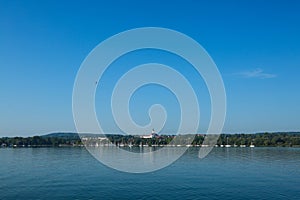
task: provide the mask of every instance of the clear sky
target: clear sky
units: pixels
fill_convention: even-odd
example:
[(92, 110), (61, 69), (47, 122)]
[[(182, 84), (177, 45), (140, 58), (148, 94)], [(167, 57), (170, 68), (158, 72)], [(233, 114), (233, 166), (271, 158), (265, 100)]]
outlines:
[[(7, 1), (0, 0), (0, 136), (22, 136), (42, 134), (54, 131), (75, 131), (72, 113), (72, 93), (74, 80), (81, 63), (90, 51), (100, 42), (113, 35), (132, 28), (152, 26), (169, 28), (182, 32), (198, 41), (208, 52), (217, 65), (223, 78), (227, 94), (227, 115), (224, 133), (274, 131), (300, 131), (300, 125), (300, 78), (300, 1), (254, 1), (188, 1), (94, 1)], [(140, 124), (147, 124), (147, 106), (162, 100), (171, 116), (165, 130), (171, 132), (177, 128), (179, 119), (176, 115), (177, 103), (174, 98), (166, 89), (153, 86), (142, 87), (132, 98), (131, 105), (133, 109), (132, 116)], [(190, 80), (196, 79), (191, 72), (180, 67), (180, 62), (170, 55), (155, 51), (134, 52), (125, 59), (117, 60), (113, 65), (128, 65), (145, 61), (152, 61), (157, 54), (161, 62), (165, 62), (190, 76)], [(204, 88), (199, 86), (197, 95), (204, 98), (201, 102), (201, 118), (204, 127), (198, 131), (204, 131), (209, 118), (209, 99)], [(99, 119), (103, 118), (105, 126), (112, 132), (116, 130), (110, 119), (107, 107), (96, 104)], [(108, 90), (120, 74), (118, 67), (112, 67), (103, 78), (107, 80)], [(97, 102), (105, 101), (108, 95), (100, 96), (97, 91)]]

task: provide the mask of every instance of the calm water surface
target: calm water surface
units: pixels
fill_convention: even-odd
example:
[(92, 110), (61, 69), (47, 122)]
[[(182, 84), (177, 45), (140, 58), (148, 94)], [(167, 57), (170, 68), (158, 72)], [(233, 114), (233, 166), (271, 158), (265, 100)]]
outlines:
[(170, 166), (155, 172), (143, 174), (131, 174), (116, 171), (101, 164), (95, 159), (83, 148), (1, 148), (0, 153), (0, 199), (300, 199), (300, 148), (216, 148), (203, 160), (197, 158), (198, 148), (190, 148), (184, 156)]

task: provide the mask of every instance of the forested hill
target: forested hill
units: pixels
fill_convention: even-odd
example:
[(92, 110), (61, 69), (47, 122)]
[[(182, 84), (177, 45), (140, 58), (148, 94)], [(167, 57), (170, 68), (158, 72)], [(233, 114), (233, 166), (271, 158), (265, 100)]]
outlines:
[(45, 138), (49, 137), (60, 138), (73, 138), (80, 139), (79, 135), (76, 133), (70, 133), (59, 132), (55, 133), (52, 133), (40, 136), (42, 137), (46, 137)]
[[(278, 146), (289, 147), (300, 147), (300, 132), (279, 132), (275, 133), (267, 133), (245, 134), (221, 134), (217, 143), (218, 146), (226, 145), (239, 146), (244, 145), (249, 146), (252, 144), (258, 147)], [(47, 135), (28, 137), (4, 137), (0, 138), (0, 147), (34, 147), (67, 146), (82, 146), (82, 141), (77, 133), (52, 133)], [(99, 143), (100, 145), (103, 141), (107, 143), (110, 142), (117, 145), (128, 145), (139, 146), (140, 144), (144, 144), (149, 146), (156, 145), (167, 145), (174, 137), (174, 135), (158, 135), (152, 138), (145, 139), (138, 136), (134, 136), (115, 134), (106, 135), (109, 140), (101, 140), (100, 144), (97, 140), (93, 140), (94, 144)], [(205, 135), (203, 134), (196, 134), (192, 145), (195, 146), (201, 145), (204, 139)], [(100, 139), (104, 137), (104, 135), (84, 134), (85, 138), (95, 137)]]

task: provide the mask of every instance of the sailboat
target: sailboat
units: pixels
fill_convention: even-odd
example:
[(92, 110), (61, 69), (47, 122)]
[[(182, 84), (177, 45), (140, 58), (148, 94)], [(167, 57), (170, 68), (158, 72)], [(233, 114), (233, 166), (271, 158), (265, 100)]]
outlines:
[(248, 147), (253, 148), (255, 147), (255, 146), (251, 141), (251, 145)]
[(244, 144), (242, 144), (242, 138), (240, 137), (241, 142), (240, 147), (245, 148), (247, 146)]
[(228, 148), (229, 147), (230, 147), (232, 146), (228, 144), (228, 136), (227, 139), (227, 144), (224, 146)]

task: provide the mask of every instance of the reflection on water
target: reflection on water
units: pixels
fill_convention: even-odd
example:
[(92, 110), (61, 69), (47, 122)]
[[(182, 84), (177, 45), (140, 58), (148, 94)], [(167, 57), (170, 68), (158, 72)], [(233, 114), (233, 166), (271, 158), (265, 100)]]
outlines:
[(88, 146), (87, 149), (95, 158), (111, 168), (125, 172), (137, 173), (141, 173), (150, 172), (161, 169), (171, 164), (183, 155), (188, 147), (166, 147), (162, 148), (150, 147), (134, 147), (129, 149), (120, 148), (116, 146), (112, 146), (106, 147), (105, 146), (93, 147)]
[[(0, 199), (120, 199), (255, 199), (297, 199), (300, 195), (300, 149), (296, 148), (216, 148), (204, 159), (198, 159), (198, 148), (189, 148), (182, 157), (170, 166), (158, 171), (144, 174), (132, 174), (119, 172), (105, 166), (92, 157), (84, 148), (18, 148), (14, 149), (2, 148), (0, 152)], [(130, 151), (151, 151), (151, 149), (141, 149), (137, 147)]]

